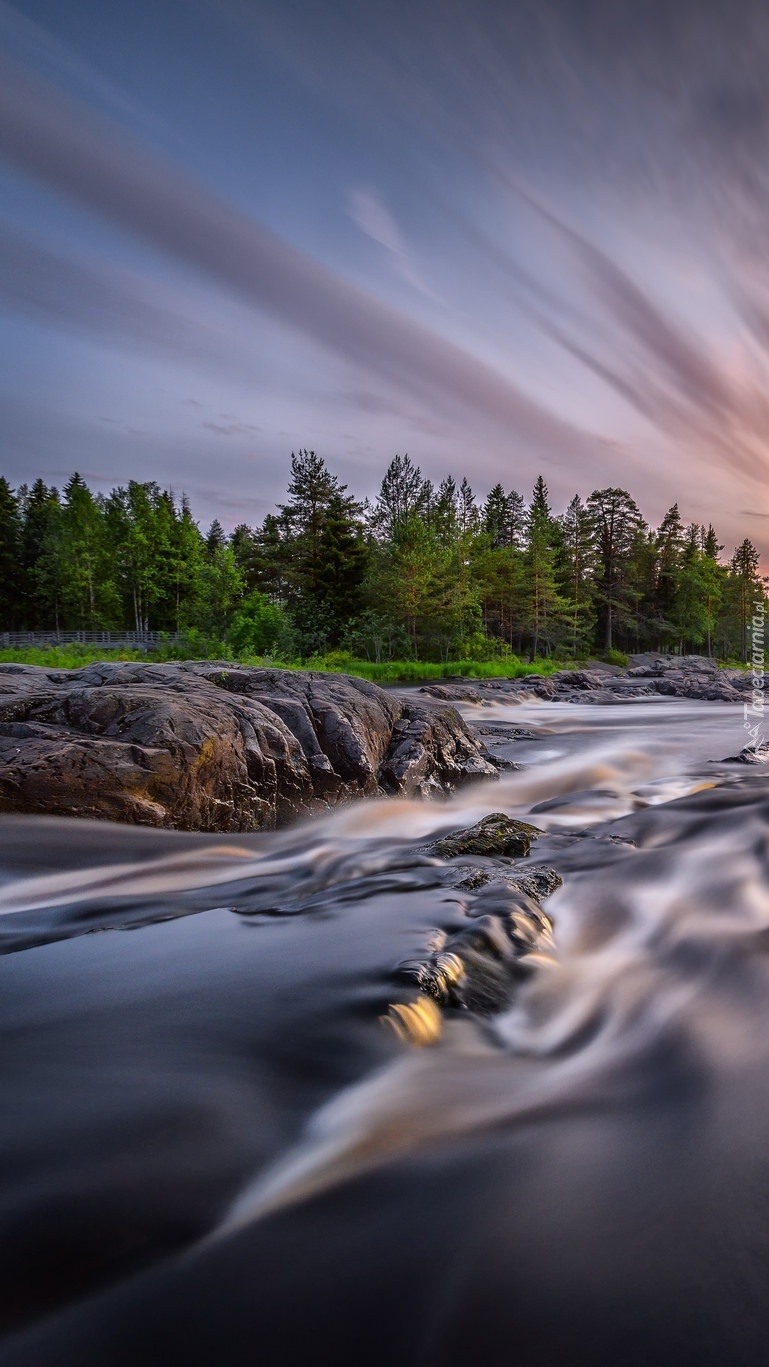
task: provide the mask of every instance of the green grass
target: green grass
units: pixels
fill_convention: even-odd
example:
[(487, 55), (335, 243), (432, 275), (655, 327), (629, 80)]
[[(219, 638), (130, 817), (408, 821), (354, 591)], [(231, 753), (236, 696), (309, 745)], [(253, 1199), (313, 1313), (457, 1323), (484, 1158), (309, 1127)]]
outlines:
[[(48, 669), (77, 669), (101, 660), (125, 661), (130, 660), (162, 661), (209, 658), (259, 667), (270, 667), (346, 674), (376, 682), (415, 682), (448, 678), (454, 676), (478, 679), (505, 678), (520, 678), (532, 673), (548, 675), (556, 670), (583, 667), (584, 661), (548, 658), (526, 662), (513, 655), (501, 660), (455, 660), (446, 662), (414, 661), (391, 661), (379, 663), (352, 658), (347, 652), (335, 651), (301, 660), (288, 661), (250, 655), (235, 656), (217, 642), (211, 655), (203, 656), (199, 650), (186, 654), (177, 646), (152, 652), (133, 650), (110, 650), (74, 643), (65, 646), (37, 647), (0, 650), (0, 663), (16, 663), (38, 665)], [(749, 668), (738, 661), (728, 661), (730, 667)], [(613, 652), (610, 663), (620, 663), (619, 652)]]
[(101, 660), (135, 660), (153, 658), (142, 652), (129, 650), (109, 651), (93, 647), (73, 644), (59, 647), (34, 647), (0, 650), (0, 663), (16, 663), (38, 665), (48, 669), (76, 669)]
[[(323, 672), (344, 673), (376, 682), (419, 681), (461, 676), (471, 678), (515, 678), (531, 673), (548, 674), (565, 663), (543, 658), (527, 664), (514, 656), (502, 661), (463, 660), (444, 662), (410, 661), (393, 661), (378, 663), (350, 658), (344, 651), (314, 656), (305, 661), (283, 661), (247, 655), (236, 657), (225, 655), (220, 650), (216, 652), (216, 659), (227, 658), (246, 665), (315, 670)], [(184, 657), (180, 651), (141, 652), (134, 650), (108, 650), (76, 644), (58, 647), (35, 647), (0, 650), (0, 663), (16, 663), (36, 665), (49, 669), (77, 669), (101, 660), (165, 660)]]
[(526, 663), (515, 657), (502, 661), (459, 660), (444, 662), (414, 661), (393, 661), (378, 663), (353, 659), (339, 660), (332, 655), (324, 657), (315, 657), (298, 667), (344, 673), (367, 679), (374, 682), (419, 681), (441, 679), (458, 676), (477, 679), (521, 677), (531, 673), (549, 674), (561, 666), (551, 659)]

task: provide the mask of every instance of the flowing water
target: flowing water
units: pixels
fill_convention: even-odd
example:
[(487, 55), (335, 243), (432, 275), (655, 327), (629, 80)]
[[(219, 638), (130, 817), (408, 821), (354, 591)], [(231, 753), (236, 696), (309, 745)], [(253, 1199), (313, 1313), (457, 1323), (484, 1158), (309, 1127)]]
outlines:
[[(101, 1367), (147, 1364), (417, 1364), (764, 1364), (769, 1349), (769, 780), (756, 768), (721, 763), (745, 744), (741, 707), (650, 698), (613, 707), (529, 702), (462, 709), (520, 769), (439, 805), (392, 800), (354, 805), (275, 834), (221, 839), (41, 818), (0, 821), (0, 958), (3, 1079), (0, 1229), (1, 1364)], [(424, 851), (429, 837), (502, 809), (541, 829), (527, 863), (555, 866), (564, 884), (545, 904), (555, 930), (528, 958), (526, 976), (501, 1008), (490, 1015), (433, 1007), (427, 1048), (407, 1041), (383, 1019), (421, 999), (397, 971), (467, 925), (472, 901), (445, 863)], [(509, 740), (510, 727), (528, 728), (532, 739)]]

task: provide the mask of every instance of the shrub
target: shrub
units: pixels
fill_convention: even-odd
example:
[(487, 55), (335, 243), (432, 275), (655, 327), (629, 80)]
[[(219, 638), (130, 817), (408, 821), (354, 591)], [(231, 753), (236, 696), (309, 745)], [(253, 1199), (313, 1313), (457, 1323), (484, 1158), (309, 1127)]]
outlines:
[(287, 625), (286, 614), (282, 607), (274, 603), (264, 594), (254, 590), (240, 604), (227, 633), (227, 646), (235, 655), (267, 655), (273, 653)]

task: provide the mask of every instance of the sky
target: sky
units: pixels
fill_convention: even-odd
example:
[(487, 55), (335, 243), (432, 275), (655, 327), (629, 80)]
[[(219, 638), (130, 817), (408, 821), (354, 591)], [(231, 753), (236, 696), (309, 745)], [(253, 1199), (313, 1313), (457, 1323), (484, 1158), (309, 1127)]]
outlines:
[(200, 523), (257, 524), (285, 495), (291, 451), (314, 448), (357, 496), (373, 496), (393, 455), (407, 452), (430, 478), (467, 475), (480, 498), (498, 481), (527, 495), (542, 472), (555, 508), (606, 485), (629, 488), (653, 525), (676, 499), (685, 521), (714, 522), (728, 554), (748, 535), (769, 565), (769, 12), (763, 0), (289, 0), (0, 0), (0, 471), (16, 486), (39, 476), (60, 486), (77, 469), (97, 491), (148, 478), (187, 496)]

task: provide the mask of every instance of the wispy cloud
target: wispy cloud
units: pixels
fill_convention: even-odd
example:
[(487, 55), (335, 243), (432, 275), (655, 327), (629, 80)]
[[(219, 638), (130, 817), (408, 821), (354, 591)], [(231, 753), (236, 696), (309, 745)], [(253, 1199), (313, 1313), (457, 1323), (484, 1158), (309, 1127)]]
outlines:
[[(543, 308), (531, 313), (544, 333), (596, 375), (662, 432), (674, 436), (682, 451), (728, 463), (750, 479), (764, 483), (769, 469), (765, 435), (769, 418), (763, 368), (737, 376), (689, 329), (682, 325), (607, 253), (507, 176), (497, 172), (500, 181), (560, 238), (579, 267), (596, 311), (590, 338), (575, 337)], [(757, 305), (743, 302), (743, 312), (765, 348), (769, 342), (769, 320)], [(611, 346), (611, 361), (604, 356), (607, 340)]]
[(377, 193), (369, 188), (357, 188), (351, 190), (348, 195), (349, 212), (353, 220), (362, 232), (396, 255), (406, 256), (406, 247), (396, 222)]
[(360, 231), (377, 243), (384, 249), (399, 275), (410, 285), (426, 296), (438, 302), (438, 296), (425, 283), (407, 246), (398, 224), (378, 193), (371, 188), (357, 187), (348, 192), (348, 208), (351, 217)]
[(73, 253), (60, 251), (31, 234), (21, 235), (10, 223), (0, 218), (0, 303), (6, 311), (79, 331), (119, 347), (161, 353), (178, 361), (201, 363), (254, 379), (255, 369), (240, 340), (179, 307), (174, 291), (137, 273)]
[(0, 155), (22, 172), (32, 176), (198, 270), (230, 291), (356, 365), (365, 365), (404, 388), (505, 424), (521, 439), (546, 452), (591, 454), (596, 439), (537, 403), (505, 376), (452, 342), (356, 286), (298, 250), (197, 183), (156, 158), (104, 120), (97, 119), (51, 87), (4, 63), (0, 73)]

